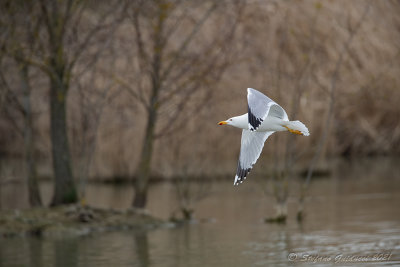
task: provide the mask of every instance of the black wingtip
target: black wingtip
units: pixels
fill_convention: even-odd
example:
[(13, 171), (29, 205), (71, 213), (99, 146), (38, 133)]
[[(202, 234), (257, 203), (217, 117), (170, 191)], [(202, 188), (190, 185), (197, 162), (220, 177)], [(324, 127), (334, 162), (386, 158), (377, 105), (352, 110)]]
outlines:
[(248, 174), (251, 170), (251, 168), (243, 169), (239, 163), (237, 170), (234, 185), (238, 185), (242, 183), (247, 177)]

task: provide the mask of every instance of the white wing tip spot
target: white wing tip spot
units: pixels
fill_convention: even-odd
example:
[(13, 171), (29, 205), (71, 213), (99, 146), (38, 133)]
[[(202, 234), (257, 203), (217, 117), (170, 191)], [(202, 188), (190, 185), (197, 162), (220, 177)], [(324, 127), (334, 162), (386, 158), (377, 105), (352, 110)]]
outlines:
[(240, 181), (239, 179), (240, 178), (236, 176), (235, 178), (234, 185), (235, 186), (242, 184), (243, 182), (247, 177), (243, 177)]

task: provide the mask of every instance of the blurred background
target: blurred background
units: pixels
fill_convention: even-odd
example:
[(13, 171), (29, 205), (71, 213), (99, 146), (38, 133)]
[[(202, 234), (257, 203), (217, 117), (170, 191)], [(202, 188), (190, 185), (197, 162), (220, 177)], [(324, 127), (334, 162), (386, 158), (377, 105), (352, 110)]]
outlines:
[[(400, 216), (398, 212), (400, 181), (398, 168), (400, 149), (400, 5), (398, 1), (276, 1), (272, 0), (192, 1), (74, 1), (9, 1), (3, 0), (0, 11), (0, 210), (9, 210), (79, 202), (97, 207), (123, 210), (132, 207), (147, 208), (155, 217), (206, 221), (178, 228), (126, 234), (113, 233), (59, 244), (59, 240), (37, 239), (0, 241), (0, 262), (5, 266), (19, 266), (29, 262), (34, 266), (51, 266), (56, 261), (59, 266), (90, 266), (95, 262), (108, 266), (110, 257), (122, 266), (152, 266), (164, 261), (169, 266), (218, 266), (289, 265), (288, 253), (296, 253), (295, 261), (308, 254), (334, 257), (347, 252), (358, 256), (393, 253), (386, 265), (399, 265)], [(239, 187), (232, 187), (240, 146), (241, 130), (218, 126), (216, 122), (247, 112), (247, 87), (258, 89), (281, 105), (292, 120), (300, 120), (311, 130), (309, 138), (282, 133), (272, 135), (267, 141), (260, 158), (245, 183)], [(23, 244), (24, 256), (17, 260), (15, 250)]]

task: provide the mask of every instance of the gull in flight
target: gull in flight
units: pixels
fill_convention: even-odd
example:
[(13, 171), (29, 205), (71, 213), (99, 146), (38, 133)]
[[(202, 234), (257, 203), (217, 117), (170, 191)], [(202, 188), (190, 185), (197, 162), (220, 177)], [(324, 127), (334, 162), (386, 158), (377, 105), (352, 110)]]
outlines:
[(228, 120), (219, 122), (218, 125), (229, 125), (242, 129), (241, 146), (238, 164), (235, 178), (234, 185), (238, 185), (244, 181), (260, 155), (265, 142), (270, 135), (277, 131), (288, 131), (294, 134), (308, 136), (309, 132), (306, 126), (301, 121), (289, 121), (288, 117), (285, 111), (282, 107), (262, 93), (249, 87), (247, 90), (248, 109), (248, 113), (228, 119)]

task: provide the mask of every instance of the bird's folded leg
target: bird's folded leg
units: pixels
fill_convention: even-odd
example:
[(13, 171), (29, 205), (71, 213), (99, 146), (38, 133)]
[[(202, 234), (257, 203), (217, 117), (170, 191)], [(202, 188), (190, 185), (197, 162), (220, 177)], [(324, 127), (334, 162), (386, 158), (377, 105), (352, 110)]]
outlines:
[(301, 131), (292, 129), (286, 126), (282, 126), (284, 127), (290, 132), (294, 134), (303, 135), (303, 133)]

